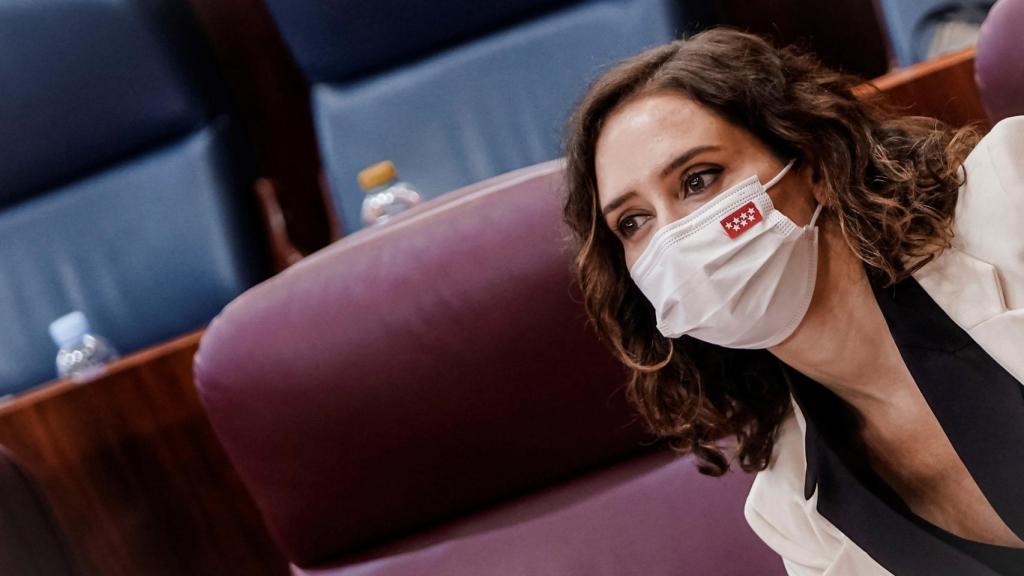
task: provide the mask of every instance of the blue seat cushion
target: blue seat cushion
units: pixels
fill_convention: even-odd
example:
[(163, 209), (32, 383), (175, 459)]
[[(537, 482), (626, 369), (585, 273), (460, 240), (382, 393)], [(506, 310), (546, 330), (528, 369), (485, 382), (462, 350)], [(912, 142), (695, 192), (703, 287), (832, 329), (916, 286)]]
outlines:
[(48, 323), (72, 309), (84, 310), (95, 331), (107, 337), (123, 354), (203, 326), (232, 298), (266, 275), (263, 246), (252, 246), (258, 222), (244, 191), (233, 178), (233, 159), (228, 152), (229, 133), (227, 120), (221, 120), (186, 137), (123, 165), (0, 211), (0, 352), (0, 395), (20, 391), (55, 377), (56, 348), (48, 336)]
[(558, 157), (565, 119), (590, 82), (612, 62), (674, 38), (675, 4), (672, 0), (609, 0), (579, 4), (420, 61), (355, 83), (314, 85), (312, 98), (319, 141), (334, 200), (346, 233), (360, 228), (360, 208), (363, 195), (355, 183), (358, 170), (383, 159), (394, 160), (400, 174), (428, 198), (503, 172)]

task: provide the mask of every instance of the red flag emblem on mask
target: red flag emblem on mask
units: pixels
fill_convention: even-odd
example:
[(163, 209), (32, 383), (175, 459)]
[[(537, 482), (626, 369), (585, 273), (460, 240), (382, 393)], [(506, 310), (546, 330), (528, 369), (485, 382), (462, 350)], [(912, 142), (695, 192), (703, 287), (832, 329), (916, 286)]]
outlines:
[(755, 205), (753, 201), (746, 204), (720, 221), (722, 226), (728, 234), (730, 238), (734, 239), (746, 231), (755, 224), (763, 220), (762, 215)]

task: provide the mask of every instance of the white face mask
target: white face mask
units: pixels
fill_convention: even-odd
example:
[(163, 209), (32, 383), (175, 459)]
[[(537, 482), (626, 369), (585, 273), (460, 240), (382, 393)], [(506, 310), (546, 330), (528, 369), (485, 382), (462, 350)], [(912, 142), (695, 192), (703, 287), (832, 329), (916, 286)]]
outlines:
[(815, 285), (818, 253), (818, 229), (814, 226), (822, 207), (819, 203), (808, 226), (800, 227), (774, 208), (766, 190), (780, 180), (793, 165), (793, 160), (763, 187), (755, 175), (724, 191), (694, 212), (659, 229), (630, 270), (631, 277), (655, 309), (658, 330), (666, 337), (675, 338), (685, 334), (706, 342), (730, 348), (759, 349), (776, 345), (793, 333), (808, 309)]

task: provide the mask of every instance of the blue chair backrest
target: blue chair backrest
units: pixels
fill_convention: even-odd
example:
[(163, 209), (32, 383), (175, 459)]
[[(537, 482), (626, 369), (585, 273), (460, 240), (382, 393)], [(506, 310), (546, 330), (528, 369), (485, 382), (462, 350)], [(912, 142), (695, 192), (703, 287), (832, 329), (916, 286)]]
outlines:
[(268, 4), (293, 52), (310, 79), (316, 126), (325, 169), (345, 232), (361, 229), (360, 208), (363, 196), (355, 181), (359, 170), (384, 158), (394, 161), (401, 176), (429, 198), (488, 177), (559, 156), (564, 123), (572, 107), (592, 79), (614, 61), (676, 37), (679, 20), (677, 2), (670, 0), (603, 0), (573, 3), (532, 0), (489, 2), (416, 3), (384, 2), (392, 7), (354, 0), (329, 2), (268, 0)]
[(239, 175), (245, 167), (235, 152), (222, 92), (213, 80), (204, 43), (182, 0), (0, 0), (0, 219), (0, 395), (20, 391), (54, 377), (55, 348), (46, 332), (49, 322), (74, 308), (86, 312), (95, 331), (109, 338), (123, 354), (202, 326), (231, 298), (265, 275), (264, 252)]
[(907, 66), (926, 59), (929, 45), (934, 35), (937, 17), (946, 12), (971, 9), (981, 14), (990, 7), (995, 0), (881, 0), (880, 5), (887, 29), (896, 63), (900, 66)]

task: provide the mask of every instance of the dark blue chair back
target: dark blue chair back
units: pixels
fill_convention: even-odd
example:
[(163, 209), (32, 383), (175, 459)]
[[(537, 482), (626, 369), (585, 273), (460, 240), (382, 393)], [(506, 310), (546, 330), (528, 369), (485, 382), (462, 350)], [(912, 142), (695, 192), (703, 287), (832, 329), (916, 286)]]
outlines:
[(355, 179), (360, 169), (386, 158), (394, 161), (401, 176), (428, 198), (495, 175), (560, 156), (563, 125), (575, 101), (582, 96), (587, 84), (611, 63), (651, 46), (667, 42), (678, 34), (680, 15), (674, 0), (604, 0), (576, 2), (542, 0), (462, 1), (438, 3), (286, 0), (266, 0), (293, 53), (312, 83), (312, 103), (325, 170), (345, 233), (359, 230), (362, 196)]
[(925, 60), (937, 26), (944, 14), (960, 13), (965, 15), (969, 13), (980, 23), (984, 14), (993, 4), (994, 0), (881, 0), (880, 5), (897, 65), (906, 66)]
[(49, 322), (74, 308), (86, 312), (94, 329), (125, 353), (203, 326), (230, 299), (266, 275), (265, 252), (247, 182), (245, 160), (233, 143), (233, 130), (202, 38), (183, 0), (0, 0), (0, 192), (0, 338), (0, 395), (20, 391), (53, 378), (56, 349), (46, 332)]

